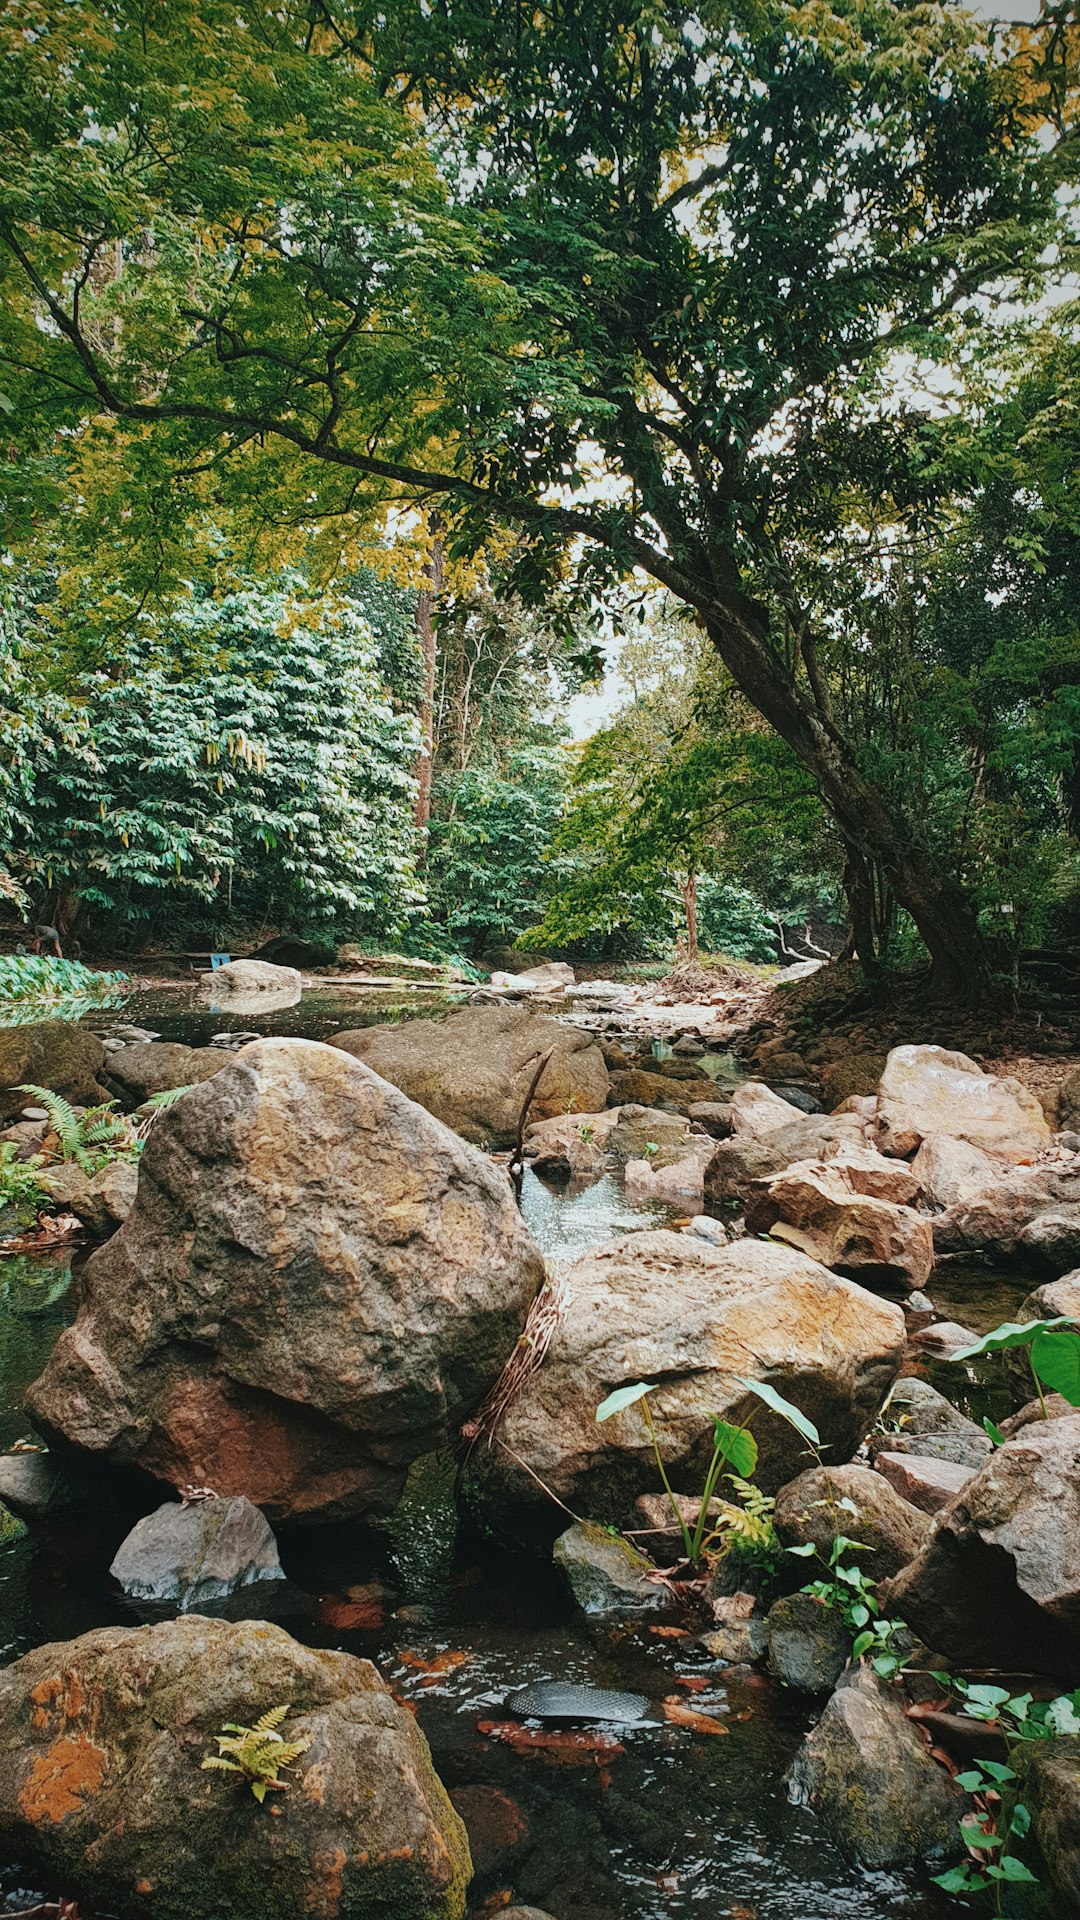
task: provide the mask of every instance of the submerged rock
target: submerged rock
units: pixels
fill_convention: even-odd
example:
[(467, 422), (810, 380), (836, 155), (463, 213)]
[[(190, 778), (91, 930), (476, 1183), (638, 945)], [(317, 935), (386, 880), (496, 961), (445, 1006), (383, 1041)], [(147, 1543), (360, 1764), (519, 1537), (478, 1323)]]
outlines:
[(879, 1085), (876, 1128), (879, 1143), (886, 1154), (904, 1157), (915, 1152), (927, 1137), (940, 1136), (963, 1140), (1009, 1166), (1032, 1161), (1050, 1142), (1051, 1132), (1036, 1097), (1017, 1081), (984, 1074), (975, 1061), (963, 1054), (932, 1045), (906, 1045), (891, 1050)]
[(464, 1484), (477, 1514), (508, 1537), (532, 1544), (549, 1543), (554, 1531), (552, 1502), (527, 1469), (574, 1511), (598, 1515), (614, 1526), (633, 1527), (635, 1499), (657, 1489), (656, 1464), (640, 1407), (633, 1406), (602, 1424), (595, 1419), (596, 1406), (614, 1389), (641, 1381), (658, 1383), (651, 1398), (667, 1468), (676, 1492), (702, 1487), (712, 1451), (712, 1415), (740, 1421), (752, 1413), (760, 1451), (757, 1481), (770, 1492), (804, 1467), (806, 1442), (784, 1419), (762, 1407), (739, 1382), (739, 1375), (768, 1382), (817, 1423), (823, 1443), (840, 1459), (850, 1456), (875, 1418), (898, 1370), (905, 1341), (901, 1311), (788, 1248), (751, 1239), (715, 1248), (689, 1234), (650, 1230), (586, 1253), (565, 1275), (569, 1299), (543, 1362), (511, 1404), (499, 1429), (505, 1448), (474, 1449)]
[(269, 1039), (247, 1048), (155, 1122), (143, 1153), (136, 1206), (126, 1223), (83, 1270), (81, 1308), (28, 1397), (34, 1419), (47, 1433), (113, 1463), (138, 1465), (175, 1486), (209, 1486), (220, 1494), (244, 1493), (272, 1518), (328, 1519), (392, 1511), (413, 1460), (440, 1447), (491, 1387), (516, 1340), (544, 1273), (541, 1255), (523, 1225), (502, 1172), (348, 1054), (312, 1041)]
[[(295, 1920), (300, 1913), (314, 1920), (462, 1920), (471, 1868), (465, 1831), (432, 1767), (429, 1749), (412, 1716), (396, 1703), (370, 1662), (341, 1653), (309, 1650), (266, 1623), (233, 1624), (192, 1616), (150, 1627), (106, 1629), (37, 1649), (0, 1673), (0, 1846), (96, 1908), (127, 1920)], [(250, 1727), (267, 1709), (288, 1703), (284, 1739), (310, 1743), (283, 1775), (289, 1784), (259, 1807), (242, 1776), (201, 1770), (227, 1721)]]
[(1071, 1671), (1080, 1656), (1080, 1415), (1030, 1424), (994, 1452), (940, 1518), (926, 1550), (889, 1584), (885, 1606), (900, 1613), (925, 1642), (950, 1661), (1042, 1672)]
[(958, 1821), (971, 1804), (946, 1771), (932, 1759), (921, 1736), (906, 1715), (902, 1695), (863, 1666), (846, 1675), (796, 1756), (789, 1782), (793, 1797), (814, 1807), (838, 1844), (864, 1867), (878, 1869), (942, 1862), (959, 1854)]
[(185, 1505), (170, 1502), (140, 1520), (124, 1540), (109, 1569), (129, 1597), (157, 1603), (174, 1603), (180, 1611), (194, 1611), (228, 1597), (239, 1588), (260, 1581), (284, 1579), (275, 1538), (263, 1514), (242, 1496), (204, 1499)]
[(668, 1604), (668, 1595), (661, 1582), (648, 1578), (654, 1564), (627, 1541), (595, 1523), (576, 1522), (554, 1542), (553, 1559), (565, 1577), (573, 1597), (587, 1615), (622, 1614), (655, 1610)]
[(593, 1114), (604, 1108), (609, 1090), (608, 1072), (599, 1048), (589, 1034), (516, 1006), (464, 1007), (442, 1021), (410, 1020), (397, 1026), (381, 1025), (336, 1034), (333, 1045), (360, 1060), (465, 1138), (486, 1148), (512, 1146), (528, 1088), (544, 1054), (552, 1053), (528, 1110), (533, 1121), (571, 1113)]

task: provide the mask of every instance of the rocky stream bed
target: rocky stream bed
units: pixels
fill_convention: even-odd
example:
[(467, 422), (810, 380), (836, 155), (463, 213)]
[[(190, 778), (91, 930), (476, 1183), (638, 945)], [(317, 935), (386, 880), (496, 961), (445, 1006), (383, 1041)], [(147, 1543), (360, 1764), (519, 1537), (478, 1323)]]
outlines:
[[(733, 1058), (728, 1009), (640, 1013), (601, 989), (568, 1005), (551, 981), (539, 1006), (516, 994), (463, 1005), (464, 991), (395, 999), (313, 986), (288, 1007), (209, 1005), (194, 992), (147, 995), (68, 1024), (0, 1030), (0, 1086), (43, 1083), (86, 1105), (105, 1089), (130, 1109), (165, 1084), (193, 1089), (152, 1121), (136, 1183), (55, 1170), (84, 1237), (46, 1256), (0, 1259), (0, 1912), (57, 1912), (64, 1899), (86, 1920), (247, 1920), (263, 1914), (363, 1920), (684, 1920), (703, 1912), (744, 1920), (938, 1920), (965, 1908), (930, 1876), (964, 1858), (960, 1821), (992, 1830), (994, 1805), (955, 1778), (1005, 1747), (930, 1676), (939, 1669), (1057, 1700), (1080, 1682), (1080, 1415), (1055, 1396), (1040, 1419), (1020, 1353), (955, 1364), (948, 1355), (1004, 1322), (1080, 1314), (1080, 1143), (1025, 1086), (923, 1046), (882, 1057), (873, 1087), (836, 1097), (805, 1061)], [(736, 1550), (714, 1560), (708, 1587), (688, 1579), (639, 1406), (598, 1425), (595, 1408), (612, 1391), (652, 1382), (666, 1468), (692, 1519), (711, 1452), (712, 1416), (742, 1424), (755, 1405), (746, 1380), (782, 1396), (816, 1427), (824, 1468), (788, 1419), (757, 1403), (755, 1486), (776, 1505), (772, 1577)], [(1008, 1880), (1002, 1911), (1021, 1920), (1080, 1912), (1080, 1745), (1067, 1735), (1035, 1744), (1024, 1790), (1033, 1881)], [(899, 1622), (905, 1680), (856, 1664), (840, 1611), (798, 1591), (817, 1570), (780, 1549), (814, 1540), (825, 1558), (842, 1523)], [(247, 1727), (276, 1706), (299, 1750), (262, 1803), (243, 1779), (201, 1768), (228, 1722)], [(552, 1054), (530, 1106), (518, 1192), (508, 1176), (524, 1094), (544, 1053)], [(545, 1682), (586, 1690), (552, 1715), (513, 1695)], [(4, 1114), (21, 1152), (40, 1140), (14, 1092)], [(504, 1405), (500, 1382), (528, 1319), (530, 1356)], [(589, 1710), (592, 1688), (639, 1699), (606, 1721)], [(613, 1529), (651, 1548), (656, 1578)]]

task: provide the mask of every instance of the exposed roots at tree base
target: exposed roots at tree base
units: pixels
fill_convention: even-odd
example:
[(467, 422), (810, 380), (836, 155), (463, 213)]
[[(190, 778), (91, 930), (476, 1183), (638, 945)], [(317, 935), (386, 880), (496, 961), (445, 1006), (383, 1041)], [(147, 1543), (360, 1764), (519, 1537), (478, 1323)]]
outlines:
[(489, 1447), (507, 1410), (541, 1366), (571, 1297), (571, 1290), (563, 1279), (552, 1275), (538, 1293), (529, 1311), (524, 1329), (500, 1375), (477, 1411), (461, 1428), (461, 1438), (466, 1444), (465, 1461), (479, 1441), (486, 1439)]

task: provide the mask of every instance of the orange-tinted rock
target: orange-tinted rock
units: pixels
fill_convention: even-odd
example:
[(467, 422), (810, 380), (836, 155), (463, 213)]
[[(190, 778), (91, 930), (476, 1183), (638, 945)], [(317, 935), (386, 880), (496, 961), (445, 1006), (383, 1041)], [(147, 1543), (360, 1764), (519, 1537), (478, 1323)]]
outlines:
[(745, 1208), (748, 1231), (769, 1234), (834, 1270), (867, 1283), (918, 1290), (924, 1286), (934, 1266), (933, 1231), (928, 1218), (884, 1195), (894, 1192), (908, 1194), (916, 1185), (905, 1167), (898, 1182), (890, 1179), (890, 1163), (880, 1156), (865, 1153), (823, 1162), (799, 1162), (752, 1189)]
[(890, 1053), (879, 1086), (877, 1125), (878, 1142), (886, 1153), (904, 1157), (916, 1151), (924, 1139), (938, 1135), (964, 1140), (1009, 1165), (1031, 1162), (1050, 1142), (1051, 1134), (1038, 1100), (1020, 1082), (984, 1074), (970, 1057), (937, 1046), (906, 1046), (894, 1048)]
[[(0, 1673), (0, 1848), (66, 1886), (81, 1901), (126, 1920), (288, 1920), (367, 1920), (378, 1911), (413, 1920), (462, 1920), (470, 1863), (464, 1829), (434, 1773), (425, 1740), (368, 1662), (343, 1654), (310, 1651), (266, 1623), (233, 1624), (193, 1616), (151, 1627), (107, 1629), (39, 1648)], [(309, 1743), (260, 1807), (242, 1776), (201, 1769), (227, 1721), (250, 1726), (270, 1707), (289, 1704), (283, 1737)]]

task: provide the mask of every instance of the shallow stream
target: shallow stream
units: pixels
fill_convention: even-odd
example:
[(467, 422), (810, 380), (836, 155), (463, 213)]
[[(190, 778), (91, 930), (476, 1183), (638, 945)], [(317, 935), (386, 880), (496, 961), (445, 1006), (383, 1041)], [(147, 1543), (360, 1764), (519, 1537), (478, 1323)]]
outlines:
[[(500, 1894), (546, 1909), (562, 1920), (941, 1920), (960, 1909), (921, 1873), (866, 1873), (852, 1867), (827, 1842), (814, 1815), (789, 1805), (784, 1776), (815, 1708), (754, 1670), (713, 1667), (692, 1639), (650, 1626), (591, 1626), (574, 1610), (550, 1567), (493, 1550), (456, 1522), (450, 1462), (429, 1461), (414, 1476), (409, 1496), (388, 1529), (341, 1528), (282, 1532), (279, 1545), (289, 1582), (282, 1622), (303, 1641), (367, 1656), (415, 1709), (441, 1776), (470, 1822), (477, 1873), (472, 1895), (477, 1913)], [(154, 1504), (97, 1477), (79, 1511), (0, 1550), (0, 1666), (42, 1641), (68, 1638), (96, 1626), (133, 1623), (106, 1569), (133, 1519)], [(647, 1723), (619, 1735), (618, 1749), (599, 1755), (568, 1742), (547, 1752), (519, 1751), (478, 1730), (480, 1723), (501, 1722), (506, 1692), (544, 1678), (643, 1692), (657, 1707)], [(20, 1406), (76, 1301), (65, 1263), (0, 1260), (0, 1450), (33, 1437)], [(522, 1189), (522, 1209), (549, 1256), (569, 1257), (637, 1226), (667, 1223), (669, 1210), (632, 1207), (614, 1178), (559, 1195), (529, 1174)], [(1026, 1283), (977, 1267), (942, 1267), (933, 1291), (946, 1315), (980, 1330), (1013, 1315)], [(201, 1044), (231, 1024), (227, 1015), (194, 1010), (171, 993), (87, 1017), (103, 1031), (122, 1017), (172, 1038)], [(267, 1017), (267, 1030), (318, 1036), (386, 1014), (385, 1000), (350, 996), (306, 994), (301, 1008)], [(658, 1704), (688, 1677), (708, 1683), (683, 1697), (722, 1722), (725, 1733), (708, 1735), (666, 1722)], [(18, 1863), (0, 1861), (0, 1907), (21, 1905)], [(433, 995), (409, 995), (409, 1009), (430, 1005)], [(258, 1022), (249, 1015), (232, 1023), (253, 1030)]]

